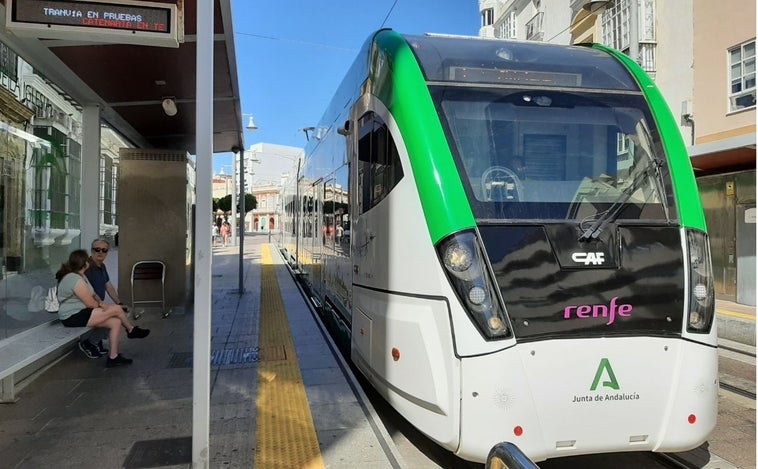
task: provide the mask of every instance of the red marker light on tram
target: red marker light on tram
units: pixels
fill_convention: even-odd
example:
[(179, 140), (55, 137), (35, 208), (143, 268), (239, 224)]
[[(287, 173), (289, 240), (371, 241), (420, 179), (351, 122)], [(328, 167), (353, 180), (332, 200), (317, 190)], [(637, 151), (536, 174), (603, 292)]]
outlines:
[(694, 424), (696, 421), (696, 416), (694, 414), (690, 414), (687, 419), (690, 424)]
[(398, 349), (396, 348), (392, 348), (391, 354), (394, 361), (398, 361), (400, 357), (400, 353)]
[(520, 426), (516, 426), (513, 430), (515, 436), (521, 436), (523, 433), (523, 428)]

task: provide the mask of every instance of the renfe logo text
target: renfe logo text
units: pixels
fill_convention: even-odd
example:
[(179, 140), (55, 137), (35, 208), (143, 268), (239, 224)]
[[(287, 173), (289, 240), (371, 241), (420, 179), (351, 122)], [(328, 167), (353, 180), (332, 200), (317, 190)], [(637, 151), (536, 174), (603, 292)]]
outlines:
[(618, 297), (614, 297), (608, 305), (603, 304), (591, 305), (574, 305), (566, 306), (564, 310), (564, 319), (571, 319), (572, 312), (578, 319), (605, 317), (609, 318), (607, 325), (611, 324), (616, 320), (616, 315), (624, 317), (630, 317), (633, 307), (631, 304), (617, 304)]

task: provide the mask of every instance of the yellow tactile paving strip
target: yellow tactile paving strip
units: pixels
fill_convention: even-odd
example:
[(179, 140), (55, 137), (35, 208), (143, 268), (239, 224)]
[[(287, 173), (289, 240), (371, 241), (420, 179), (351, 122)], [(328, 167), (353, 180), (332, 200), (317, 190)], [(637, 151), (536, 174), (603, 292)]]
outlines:
[(726, 309), (720, 308), (716, 308), (716, 312), (719, 314), (736, 318), (743, 319), (755, 322), (755, 316), (753, 315), (732, 311)]
[(262, 248), (261, 296), (259, 334), (259, 345), (261, 350), (273, 347), (283, 347), (284, 357), (277, 360), (263, 360), (259, 362), (258, 393), (256, 403), (256, 446), (255, 469), (289, 468), (304, 468), (315, 469), (324, 467), (315, 429), (289, 327), (269, 246), (264, 244)]

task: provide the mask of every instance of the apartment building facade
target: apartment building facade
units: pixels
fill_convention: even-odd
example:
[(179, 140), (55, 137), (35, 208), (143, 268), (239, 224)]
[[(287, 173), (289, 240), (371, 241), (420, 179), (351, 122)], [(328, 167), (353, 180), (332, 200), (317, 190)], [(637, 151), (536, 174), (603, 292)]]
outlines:
[[(303, 148), (261, 142), (251, 145), (249, 149), (244, 152), (244, 180), (246, 192), (254, 195), (257, 203), (256, 208), (246, 214), (245, 227), (246, 231), (261, 232), (276, 231), (280, 229), (280, 219), (282, 211), (280, 194), (283, 182), (289, 175), (294, 175), (298, 169), (298, 163), (305, 153)], [(239, 153), (235, 157), (235, 164), (239, 167)]]
[(696, 172), (709, 228), (717, 289), (717, 294), (742, 304), (755, 305), (756, 267), (755, 260), (756, 234), (755, 173), (756, 71), (755, 64), (756, 2), (740, 0), (723, 0), (719, 2), (693, 1), (693, 23), (694, 79), (692, 108), (688, 109), (692, 126), (693, 143), (689, 150)]
[(679, 130), (690, 154), (705, 210), (712, 250), (717, 297), (755, 306), (755, 177), (755, 26), (756, 10), (755, 2), (728, 0), (722, 2), (635, 0), (479, 0), (482, 24), (479, 36), (521, 40), (536, 40), (563, 44), (602, 43), (627, 53), (655, 80), (679, 124)]

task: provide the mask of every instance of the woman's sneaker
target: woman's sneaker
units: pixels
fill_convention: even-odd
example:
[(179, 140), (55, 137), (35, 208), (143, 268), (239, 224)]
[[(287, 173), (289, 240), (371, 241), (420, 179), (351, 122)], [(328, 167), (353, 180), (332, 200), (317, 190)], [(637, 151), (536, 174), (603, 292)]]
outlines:
[(100, 356), (104, 356), (108, 354), (108, 349), (103, 346), (103, 341), (101, 340), (100, 339), (96, 345), (95, 343), (95, 346), (100, 354)]
[(96, 359), (102, 356), (99, 351), (97, 347), (88, 340), (80, 340), (78, 343), (78, 347), (88, 358), (92, 359)]
[(117, 357), (113, 358), (108, 357), (106, 367), (115, 367), (123, 365), (130, 365), (134, 360), (127, 358), (120, 354), (118, 354)]
[(147, 329), (143, 329), (137, 326), (136, 326), (129, 332), (128, 330), (127, 334), (128, 338), (132, 339), (135, 338), (144, 338), (148, 336), (151, 330)]

